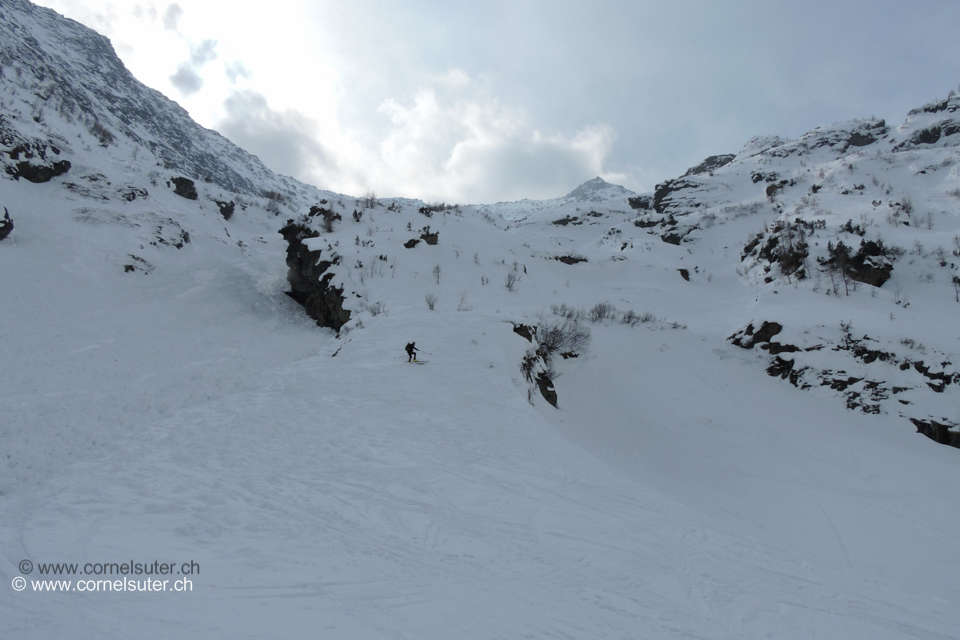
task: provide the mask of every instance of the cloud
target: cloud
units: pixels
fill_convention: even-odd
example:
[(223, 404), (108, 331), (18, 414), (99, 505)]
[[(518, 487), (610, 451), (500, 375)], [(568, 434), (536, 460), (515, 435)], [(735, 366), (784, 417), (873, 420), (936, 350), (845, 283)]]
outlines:
[(236, 61), (225, 64), (225, 71), (227, 78), (231, 84), (236, 84), (241, 78), (248, 80), (252, 78), (252, 73), (248, 67), (241, 61)]
[(356, 194), (372, 189), (383, 196), (401, 196), (452, 202), (477, 203), (508, 199), (562, 196), (581, 182), (599, 175), (611, 177), (605, 166), (616, 136), (612, 127), (601, 125), (586, 126), (571, 132), (544, 132), (530, 125), (525, 110), (508, 106), (489, 96), (489, 88), (458, 71), (433, 77), (432, 85), (417, 92), (411, 100), (387, 99), (379, 108), (381, 123), (377, 135), (371, 137), (369, 128), (353, 130), (336, 121), (315, 121), (294, 110), (273, 110), (263, 95), (253, 90), (234, 90), (222, 105), (226, 114), (215, 127), (230, 140), (258, 156), (270, 169), (331, 190)]
[(370, 180), (387, 184), (378, 188), (381, 193), (391, 189), (399, 195), (471, 202), (488, 202), (494, 199), (561, 196), (582, 181), (605, 173), (605, 162), (611, 151), (616, 132), (604, 125), (587, 126), (573, 132), (544, 133), (530, 125), (525, 110), (505, 106), (495, 99), (481, 95), (463, 96), (472, 90), (472, 84), (462, 72), (444, 74), (433, 88), (421, 90), (408, 105), (392, 99), (382, 103), (380, 110), (391, 122), (390, 130), (379, 146), (374, 163), (367, 163)]
[(204, 85), (204, 81), (199, 74), (200, 69), (209, 62), (217, 58), (216, 48), (217, 44), (216, 40), (207, 39), (202, 41), (200, 45), (190, 47), (190, 60), (179, 64), (176, 72), (169, 77), (171, 84), (180, 91), (183, 96), (189, 96), (199, 92)]
[(184, 12), (182, 8), (177, 3), (172, 3), (167, 8), (163, 15), (163, 21), (164, 29), (170, 31), (177, 31), (179, 19), (183, 16)]
[(611, 150), (614, 134), (610, 128), (601, 126), (584, 129), (571, 135), (558, 134), (545, 136), (536, 131), (497, 136), (486, 140), (480, 137), (468, 138), (458, 143), (445, 167), (446, 173), (459, 185), (463, 199), (473, 202), (490, 200), (496, 194), (505, 199), (519, 199), (525, 197), (554, 197), (562, 195), (581, 182), (604, 173), (604, 160)]
[(197, 93), (202, 88), (204, 83), (202, 79), (194, 69), (190, 63), (185, 62), (178, 65), (177, 71), (168, 78), (173, 86), (179, 90), (182, 95), (187, 96)]
[(314, 123), (296, 111), (279, 112), (272, 109), (263, 95), (251, 90), (232, 92), (223, 104), (226, 116), (218, 125), (218, 130), (235, 144), (256, 155), (275, 172), (309, 181), (318, 175), (331, 175), (335, 170), (335, 165), (322, 145), (314, 139), (315, 131)]
[(151, 4), (145, 8), (138, 4), (133, 9), (133, 16), (139, 19), (146, 19), (154, 22), (157, 18), (157, 12), (156, 7)]
[(196, 68), (200, 68), (207, 63), (216, 59), (217, 55), (216, 51), (217, 41), (210, 39), (204, 39), (199, 46), (192, 46), (190, 61)]

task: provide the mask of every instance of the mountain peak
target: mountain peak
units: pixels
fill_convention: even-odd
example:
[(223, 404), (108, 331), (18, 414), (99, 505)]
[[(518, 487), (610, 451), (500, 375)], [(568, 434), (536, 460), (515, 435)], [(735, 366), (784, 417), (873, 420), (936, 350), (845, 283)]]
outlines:
[(627, 197), (637, 194), (621, 186), (610, 183), (598, 176), (583, 183), (566, 195), (564, 199), (568, 201), (572, 200), (594, 202), (600, 202)]

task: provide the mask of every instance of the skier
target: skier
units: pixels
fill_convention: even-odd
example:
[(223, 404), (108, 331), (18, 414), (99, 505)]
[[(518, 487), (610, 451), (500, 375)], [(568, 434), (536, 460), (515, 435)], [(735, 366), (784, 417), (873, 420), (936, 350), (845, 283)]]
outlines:
[(411, 342), (406, 345), (405, 350), (408, 354), (409, 357), (407, 362), (416, 361), (416, 352), (419, 351), (415, 346), (415, 342)]
[(5, 206), (4, 208), (5, 215), (0, 221), (0, 240), (5, 239), (10, 233), (13, 229), (14, 225)]

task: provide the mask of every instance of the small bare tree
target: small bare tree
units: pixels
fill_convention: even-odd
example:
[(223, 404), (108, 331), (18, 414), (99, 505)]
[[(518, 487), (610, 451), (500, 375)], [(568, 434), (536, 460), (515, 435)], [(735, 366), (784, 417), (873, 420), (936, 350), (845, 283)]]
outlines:
[(371, 315), (375, 317), (381, 314), (387, 315), (386, 307), (383, 303), (378, 301), (372, 304), (362, 304), (360, 308), (365, 308)]
[(590, 321), (595, 323), (605, 319), (615, 319), (617, 311), (615, 307), (609, 303), (603, 302), (595, 305), (588, 313), (588, 317)]
[(516, 290), (517, 280), (517, 276), (515, 272), (511, 271), (506, 275), (505, 282), (505, 286), (508, 291), (512, 292)]
[(432, 274), (434, 277), (437, 284), (440, 284), (441, 268), (439, 264), (437, 264), (432, 270)]
[(589, 328), (569, 319), (562, 322), (550, 322), (540, 325), (537, 330), (537, 339), (540, 346), (539, 353), (548, 365), (554, 353), (578, 353), (586, 349), (590, 339), (590, 332)]
[(428, 294), (424, 297), (429, 310), (433, 311), (438, 299), (436, 295), (432, 294)]
[(903, 211), (908, 217), (910, 217), (914, 209), (911, 199), (906, 195), (904, 195), (901, 200), (900, 204)]
[(634, 326), (640, 322), (640, 316), (632, 310), (626, 310), (621, 316), (620, 320), (622, 324), (628, 324), (626, 325)]
[(340, 219), (340, 216), (331, 209), (320, 209), (317, 211), (321, 216), (322, 223), (322, 228), (325, 233), (332, 233), (334, 228), (333, 225), (334, 220)]

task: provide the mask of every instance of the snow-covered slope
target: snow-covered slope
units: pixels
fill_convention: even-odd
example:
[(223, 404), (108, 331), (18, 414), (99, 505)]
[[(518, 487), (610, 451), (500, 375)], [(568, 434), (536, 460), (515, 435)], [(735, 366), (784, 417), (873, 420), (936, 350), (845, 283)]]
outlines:
[[(812, 131), (798, 141), (754, 138), (735, 158), (719, 156), (645, 195), (593, 180), (558, 200), (441, 208), (403, 199), (374, 202), (324, 192), (275, 175), (152, 91), (106, 79), (125, 72), (104, 48), (103, 74), (81, 60), (104, 41), (80, 26), (18, 1), (3, 4), (2, 162), (0, 197), (16, 227), (0, 244), (0, 552), (0, 630), (4, 637), (423, 638), (575, 638), (958, 637), (958, 451), (917, 435), (908, 418), (939, 436), (960, 419), (957, 391), (958, 311), (950, 278), (957, 273), (958, 158), (955, 97), (918, 110), (897, 130), (873, 120)], [(170, 564), (165, 591), (115, 592), (123, 563)], [(164, 151), (151, 117), (123, 121), (123, 99), (97, 98), (98, 87), (113, 87), (192, 141)], [(59, 99), (42, 92), (41, 62), (89, 102), (94, 121), (53, 107)], [(340, 330), (319, 328), (286, 292), (309, 284)], [(48, 563), (78, 563), (67, 592), (39, 591)], [(416, 340), (424, 366), (407, 365), (403, 345)], [(216, 149), (216, 171), (202, 173), (203, 156), (189, 149)], [(866, 240), (903, 250), (863, 255)], [(842, 265), (831, 257), (840, 241), (852, 250)]]
[(619, 185), (610, 184), (599, 176), (582, 184), (563, 197), (545, 200), (532, 200), (528, 199), (512, 202), (499, 202), (494, 204), (480, 205), (476, 208), (482, 213), (497, 216), (509, 220), (523, 220), (535, 216), (540, 212), (550, 212), (560, 206), (573, 203), (588, 207), (594, 204), (604, 203), (626, 207), (630, 197), (638, 195)]
[[(390, 208), (345, 211), (332, 232), (324, 232), (317, 216), (299, 220), (320, 237), (304, 241), (313, 262), (326, 261), (331, 286), (343, 291), (344, 305), (358, 322), (369, 304), (410, 304), (408, 292), (397, 289), (395, 263), (412, 264), (417, 296), (436, 295), (445, 304), (509, 307), (527, 313), (561, 304), (590, 308), (597, 303), (658, 307), (652, 311), (699, 330), (718, 346), (733, 345), (755, 353), (766, 372), (818, 397), (835, 397), (848, 408), (866, 413), (897, 415), (940, 442), (960, 445), (960, 377), (957, 315), (960, 307), (960, 141), (953, 117), (960, 109), (960, 97), (951, 97), (912, 112), (897, 130), (872, 120), (842, 123), (812, 131), (795, 141), (754, 138), (740, 154), (714, 157), (680, 177), (660, 184), (652, 195), (616, 192), (597, 179), (556, 200), (473, 207), (435, 211), (402, 202), (384, 202)], [(640, 298), (604, 293), (618, 276), (638, 286), (651, 272), (671, 274), (655, 295)], [(438, 246), (422, 245), (394, 253), (404, 242), (416, 241), (427, 230), (440, 233)], [(503, 289), (507, 277), (515, 278), (520, 295)], [(922, 138), (921, 131), (954, 132), (947, 136)], [(474, 265), (465, 271), (456, 261), (473, 256)], [(609, 197), (573, 197), (597, 191), (614, 194)], [(385, 287), (369, 273), (391, 275)], [(448, 277), (430, 276), (436, 267)], [(512, 213), (507, 221), (494, 213)], [(593, 292), (584, 299), (576, 290)]]

